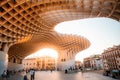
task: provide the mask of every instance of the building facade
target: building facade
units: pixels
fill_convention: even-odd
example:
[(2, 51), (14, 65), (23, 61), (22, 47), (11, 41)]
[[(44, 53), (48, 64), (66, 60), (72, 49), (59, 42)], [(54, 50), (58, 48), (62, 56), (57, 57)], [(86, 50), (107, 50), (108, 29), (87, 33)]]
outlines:
[(108, 71), (115, 70), (120, 70), (120, 45), (116, 46), (111, 47), (113, 48), (109, 48), (102, 53), (102, 57), (103, 61), (104, 70), (110, 70)]
[(50, 69), (55, 70), (56, 68), (56, 64), (57, 66), (56, 62), (57, 63), (55, 59), (56, 58), (53, 58), (48, 56), (45, 56), (37, 58), (25, 59), (23, 60), (23, 64), (24, 70), (28, 70), (32, 68), (32, 69), (39, 70), (52, 70)]
[(97, 54), (95, 55), (91, 55), (90, 57), (84, 58), (83, 65), (84, 63), (84, 67), (87, 71), (87, 69), (93, 70), (96, 70), (103, 69), (103, 64), (101, 55)]
[(103, 64), (102, 60), (101, 55), (97, 54), (98, 55), (94, 55), (90, 56), (90, 62), (91, 68), (92, 70), (96, 70), (103, 69)]
[(90, 57), (86, 57), (88, 58), (84, 58), (83, 62), (84, 64), (84, 68), (86, 69), (90, 69), (91, 67), (90, 61)]
[(75, 61), (75, 69), (82, 69), (83, 65), (81, 61)]

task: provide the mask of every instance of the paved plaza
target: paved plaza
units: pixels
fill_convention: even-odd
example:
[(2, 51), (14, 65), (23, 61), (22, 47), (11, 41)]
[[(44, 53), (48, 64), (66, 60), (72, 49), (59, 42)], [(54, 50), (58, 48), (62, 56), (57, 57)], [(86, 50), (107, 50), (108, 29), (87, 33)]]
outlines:
[[(100, 74), (92, 72), (88, 72), (80, 73), (82, 72), (73, 73), (65, 74), (64, 72), (52, 71), (54, 72), (46, 71), (36, 71), (35, 74), (35, 80), (116, 80), (118, 79), (109, 78), (111, 77), (104, 76)], [(23, 80), (23, 75), (26, 73), (23, 72), (21, 73), (17, 73), (16, 75), (12, 76), (8, 79), (7, 80)], [(29, 79), (30, 80), (30, 76), (28, 72), (27, 76)], [(7, 79), (0, 79), (1, 80), (5, 80)]]

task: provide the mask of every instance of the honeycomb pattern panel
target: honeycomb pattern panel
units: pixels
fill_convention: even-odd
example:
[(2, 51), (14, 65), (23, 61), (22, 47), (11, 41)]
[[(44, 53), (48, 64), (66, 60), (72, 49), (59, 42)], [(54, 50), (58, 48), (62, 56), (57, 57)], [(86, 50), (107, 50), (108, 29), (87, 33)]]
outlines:
[[(20, 50), (24, 50), (19, 53), (12, 53), (17, 54), (20, 56), (21, 53), (27, 55), (31, 53), (29, 52), (34, 52), (36, 50), (35, 47), (32, 48), (31, 42), (33, 42), (33, 45), (37, 45), (38, 43), (44, 45), (46, 44), (50, 46), (54, 46), (56, 49), (61, 50), (66, 50), (71, 53), (76, 53), (82, 50), (87, 48), (90, 44), (88, 40), (80, 36), (79, 37), (75, 35), (69, 35), (56, 33), (54, 30), (55, 25), (56, 25), (61, 22), (72, 20), (88, 18), (99, 17), (105, 17), (114, 19), (118, 21), (120, 21), (120, 0), (0, 0), (0, 46), (0, 50), (4, 50), (4, 46), (7, 45), (10, 47), (10, 46), (14, 45), (14, 47), (21, 46), (18, 51), (19, 52)], [(31, 51), (28, 51), (28, 54), (26, 50), (25, 50), (23, 49), (27, 47), (29, 47), (26, 49), (31, 49)], [(10, 49), (11, 51), (8, 52), (12, 52), (12, 50)]]

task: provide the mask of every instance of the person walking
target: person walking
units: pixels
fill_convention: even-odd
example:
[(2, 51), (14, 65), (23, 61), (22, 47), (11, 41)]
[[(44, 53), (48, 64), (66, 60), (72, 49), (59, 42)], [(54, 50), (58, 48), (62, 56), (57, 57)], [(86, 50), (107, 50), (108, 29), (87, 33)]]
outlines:
[(26, 71), (23, 79), (24, 80), (28, 80)]
[(10, 76), (10, 71), (8, 69), (6, 72), (7, 78), (11, 77)]
[(33, 68), (33, 80), (34, 80), (35, 76), (35, 70)]
[(52, 68), (51, 71), (52, 73)]
[(34, 80), (35, 71), (32, 69), (30, 71), (31, 80)]
[(27, 75), (25, 73), (24, 78), (23, 80), (28, 80)]
[(5, 80), (7, 79), (7, 71), (5, 69), (2, 74), (2, 79)]

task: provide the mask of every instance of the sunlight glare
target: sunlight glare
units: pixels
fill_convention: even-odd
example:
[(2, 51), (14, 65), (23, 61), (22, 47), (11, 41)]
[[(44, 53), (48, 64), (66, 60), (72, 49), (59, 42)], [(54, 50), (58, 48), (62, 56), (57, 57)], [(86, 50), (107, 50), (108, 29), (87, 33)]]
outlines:
[(44, 56), (49, 56), (55, 58), (59, 57), (58, 56), (57, 50), (56, 52), (54, 49), (46, 48), (42, 48), (44, 49), (41, 49), (38, 51), (26, 57), (27, 58), (34, 58)]

